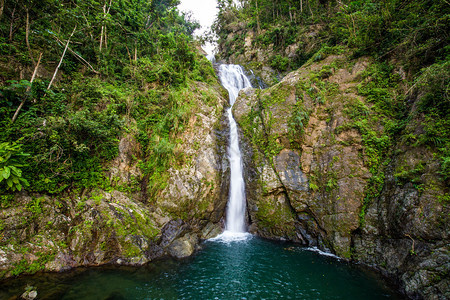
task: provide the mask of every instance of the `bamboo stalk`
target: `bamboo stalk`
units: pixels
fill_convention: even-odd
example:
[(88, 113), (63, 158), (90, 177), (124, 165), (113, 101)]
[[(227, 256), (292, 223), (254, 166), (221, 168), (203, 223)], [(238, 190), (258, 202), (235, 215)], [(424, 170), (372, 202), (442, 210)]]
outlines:
[[(38, 68), (40, 64), (43, 53), (41, 52), (37, 63), (34, 70), (30, 83), (32, 84), (34, 80), (37, 73)], [(11, 123), (14, 123), (18, 116), (18, 115), (26, 100), (26, 97), (24, 97), (24, 98), (19, 106), (16, 111), (11, 121)], [(29, 92), (31, 88), (31, 84), (27, 89), (26, 92)]]

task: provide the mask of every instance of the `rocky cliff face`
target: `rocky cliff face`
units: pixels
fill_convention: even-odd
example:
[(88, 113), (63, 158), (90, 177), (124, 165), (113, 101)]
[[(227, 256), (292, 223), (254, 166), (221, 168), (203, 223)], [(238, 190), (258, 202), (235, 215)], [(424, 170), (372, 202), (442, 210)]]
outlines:
[(111, 183), (107, 189), (69, 191), (63, 195), (54, 196), (20, 193), (9, 206), (0, 210), (0, 267), (1, 277), (34, 272), (41, 270), (60, 271), (79, 266), (93, 266), (107, 263), (139, 265), (165, 255), (181, 258), (191, 255), (198, 246), (200, 240), (210, 238), (220, 233), (228, 186), (226, 152), (227, 124), (223, 115), (223, 109), (227, 102), (220, 87), (211, 88), (200, 83), (195, 88), (198, 95), (209, 93), (208, 101), (204, 101), (205, 97), (198, 97), (194, 110), (184, 132), (177, 137), (179, 142), (175, 150), (179, 163), (166, 172), (167, 179), (164, 186), (159, 187), (159, 191), (154, 200), (146, 198), (145, 180), (139, 167), (140, 148), (132, 133), (122, 137), (119, 146), (119, 155), (115, 161), (106, 166)]
[[(367, 75), (372, 63), (369, 59), (348, 60), (344, 55), (324, 55), (312, 59), (303, 67), (289, 74), (279, 83), (265, 90), (248, 89), (242, 92), (233, 109), (235, 117), (242, 129), (245, 157), (250, 228), (252, 232), (268, 238), (290, 240), (332, 251), (342, 257), (371, 265), (398, 279), (402, 287), (409, 296), (433, 299), (449, 298), (449, 231), (448, 206), (443, 199), (448, 193), (448, 186), (438, 177), (437, 164), (428, 148), (407, 146), (400, 140), (390, 139), (386, 130), (391, 123), (389, 114), (381, 114), (374, 104), (358, 92), (363, 85), (372, 79)], [(421, 185), (404, 174), (411, 174), (421, 161)]]
[[(240, 22), (236, 20), (225, 25), (225, 29), (230, 32), (226, 38), (218, 46), (218, 55), (229, 63), (239, 64), (253, 71), (265, 84), (272, 85), (280, 81), (287, 71), (301, 65), (317, 51), (320, 44), (320, 34), (321, 26), (317, 25), (303, 26), (300, 32), (295, 32), (299, 39), (297, 42), (291, 44), (275, 45), (273, 41), (265, 39), (261, 41), (260, 36), (268, 36), (267, 30), (262, 30), (258, 33), (248, 29), (246, 22)], [(253, 86), (258, 86), (254, 83)]]

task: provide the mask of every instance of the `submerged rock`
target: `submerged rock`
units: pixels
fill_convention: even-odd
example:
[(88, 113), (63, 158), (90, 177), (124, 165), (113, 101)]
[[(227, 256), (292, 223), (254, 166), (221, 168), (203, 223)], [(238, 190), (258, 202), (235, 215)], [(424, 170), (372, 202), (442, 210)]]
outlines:
[(25, 292), (21, 295), (21, 299), (28, 300), (32, 300), (36, 299), (38, 294), (34, 287), (29, 286)]

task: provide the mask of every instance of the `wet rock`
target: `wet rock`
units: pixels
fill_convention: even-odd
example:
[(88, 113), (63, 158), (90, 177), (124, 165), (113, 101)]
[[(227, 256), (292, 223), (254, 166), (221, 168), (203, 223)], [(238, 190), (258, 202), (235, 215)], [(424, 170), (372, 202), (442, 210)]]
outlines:
[(210, 222), (204, 227), (201, 233), (200, 238), (205, 240), (213, 238), (217, 236), (222, 233), (222, 226), (221, 228), (220, 224), (215, 224)]
[(162, 230), (162, 232), (159, 244), (163, 248), (168, 246), (170, 244), (177, 238), (184, 234), (184, 233), (188, 231), (188, 225), (181, 220), (182, 219), (176, 219), (178, 220), (173, 220), (166, 224)]
[(196, 234), (187, 234), (182, 237), (175, 240), (169, 245), (167, 250), (169, 254), (173, 257), (178, 258), (184, 258), (192, 255), (196, 249), (196, 247), (198, 244), (198, 238)]

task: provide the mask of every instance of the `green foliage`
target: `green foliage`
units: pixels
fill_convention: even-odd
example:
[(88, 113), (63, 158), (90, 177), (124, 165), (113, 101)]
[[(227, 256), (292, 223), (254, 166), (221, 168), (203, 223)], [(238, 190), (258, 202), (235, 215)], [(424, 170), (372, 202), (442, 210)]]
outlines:
[[(6, 184), (11, 190), (20, 189), (29, 181), (29, 191), (49, 193), (59, 193), (67, 189), (90, 188), (100, 187), (109, 188), (116, 183), (108, 179), (104, 169), (118, 154), (120, 138), (126, 134), (135, 134), (142, 147), (142, 166), (146, 178), (155, 189), (162, 188), (166, 177), (164, 173), (172, 161), (176, 134), (183, 130), (194, 103), (188, 100), (194, 93), (187, 95), (188, 87), (199, 81), (217, 84), (217, 80), (212, 66), (197, 50), (191, 34), (199, 25), (177, 11), (178, 0), (131, 1), (119, 0), (106, 3), (106, 14), (103, 9), (105, 4), (94, 0), (63, 2), (45, 0), (32, 2), (14, 1), (6, 2), (4, 13), (0, 21), (0, 52), (8, 57), (2, 57), (2, 63), (8, 62), (10, 66), (0, 73), (0, 143), (21, 139), (23, 152), (31, 154), (26, 162), (9, 162), (0, 185)], [(51, 90), (47, 90), (49, 75), (38, 75), (32, 85), (16, 70), (26, 70), (25, 77), (30, 76), (39, 53), (43, 53), (40, 70), (53, 70), (65, 47), (65, 43), (76, 25), (76, 30), (73, 35), (59, 72)], [(30, 50), (25, 41), (26, 28), (24, 22), (28, 12), (30, 21), (29, 40)], [(11, 125), (12, 116), (22, 100), (26, 100), (17, 120)], [(142, 178), (137, 178), (132, 191), (139, 191)], [(10, 25), (14, 29), (10, 34)]]
[(316, 184), (310, 181), (309, 186), (310, 189), (315, 192), (315, 191), (319, 190), (319, 186)]
[[(44, 270), (45, 268), (46, 263), (53, 260), (55, 256), (55, 254), (51, 253), (37, 252), (39, 253), (36, 253), (37, 259), (31, 262), (31, 263), (25, 259), (22, 259), (14, 264), (14, 268), (10, 271), (13, 276), (17, 276), (21, 274), (34, 274), (37, 272)], [(22, 252), (27, 252), (28, 249), (24, 248), (23, 247)]]
[(392, 72), (394, 66), (384, 63), (375, 63), (370, 65), (362, 76), (370, 79), (370, 81), (363, 83), (358, 86), (358, 90), (359, 94), (365, 96), (368, 101), (374, 103), (374, 107), (373, 110), (392, 117), (396, 116), (395, 114), (400, 112), (401, 102), (402, 99), (397, 99), (392, 92), (397, 86), (399, 79), (399, 75)]
[(269, 108), (275, 103), (281, 102), (285, 101), (285, 96), (282, 89), (277, 89), (272, 91), (270, 94), (266, 93), (262, 96), (259, 90), (257, 96), (257, 102), (251, 109), (250, 113), (246, 116), (240, 122), (246, 136), (250, 137), (252, 142), (271, 163), (273, 163), (273, 158), (281, 151), (283, 147), (277, 140), (279, 136), (275, 134), (273, 129), (276, 122), (276, 118), (272, 116), (272, 113)]
[(289, 59), (280, 55), (276, 55), (272, 57), (270, 61), (270, 65), (272, 68), (281, 72), (283, 72), (287, 70), (289, 66)]
[(9, 190), (16, 191), (16, 190), (20, 191), (25, 185), (25, 187), (29, 186), (28, 180), (22, 177), (22, 168), (26, 165), (25, 158), (30, 155), (25, 153), (22, 150), (22, 144), (15, 142), (11, 143), (7, 142), (2, 142), (4, 143), (0, 143), (0, 186)]
[[(234, 26), (227, 26), (232, 23), (245, 22), (244, 33), (251, 31), (258, 46), (271, 52), (276, 51), (275, 55), (285, 55), (288, 46), (295, 43), (299, 46), (297, 57), (298, 62), (291, 64), (291, 67), (300, 67), (306, 58), (323, 47), (336, 47), (348, 46), (353, 52), (354, 56), (372, 55), (386, 61), (393, 56), (415, 74), (421, 68), (446, 59), (450, 37), (448, 33), (450, 7), (446, 0), (434, 1), (430, 0), (410, 1), (399, 0), (387, 1), (372, 0), (368, 1), (302, 1), (280, 0), (275, 1), (259, 0), (242, 1), (242, 6), (237, 7), (226, 1), (219, 5), (219, 14), (213, 30), (219, 37), (219, 43), (224, 51), (223, 58), (234, 54), (228, 50), (234, 46), (233, 42), (226, 40), (230, 34), (237, 35), (233, 31)], [(323, 53), (317, 53), (315, 60), (323, 58)]]
[(43, 212), (42, 204), (42, 200), (43, 202), (44, 198), (33, 198), (27, 205), (27, 209), (32, 213), (35, 218)]
[(403, 184), (407, 182), (420, 183), (421, 181), (421, 176), (423, 173), (425, 168), (423, 162), (420, 162), (412, 168), (406, 169), (408, 168), (400, 168), (394, 175), (399, 182), (399, 184)]
[(418, 92), (417, 110), (416, 114), (420, 120), (420, 125), (423, 129), (418, 135), (408, 131), (405, 132), (405, 139), (413, 146), (424, 146), (429, 148), (435, 152), (435, 155), (441, 166), (439, 173), (446, 182), (450, 182), (450, 99), (448, 95), (450, 78), (450, 64), (448, 60), (436, 63), (422, 70), (420, 75), (416, 80), (413, 86)]
[(300, 146), (301, 139), (304, 133), (305, 128), (308, 124), (309, 120), (310, 111), (306, 110), (303, 104), (303, 101), (297, 97), (297, 101), (294, 107), (289, 123), (289, 131), (290, 139), (292, 144), (294, 148), (299, 148)]

